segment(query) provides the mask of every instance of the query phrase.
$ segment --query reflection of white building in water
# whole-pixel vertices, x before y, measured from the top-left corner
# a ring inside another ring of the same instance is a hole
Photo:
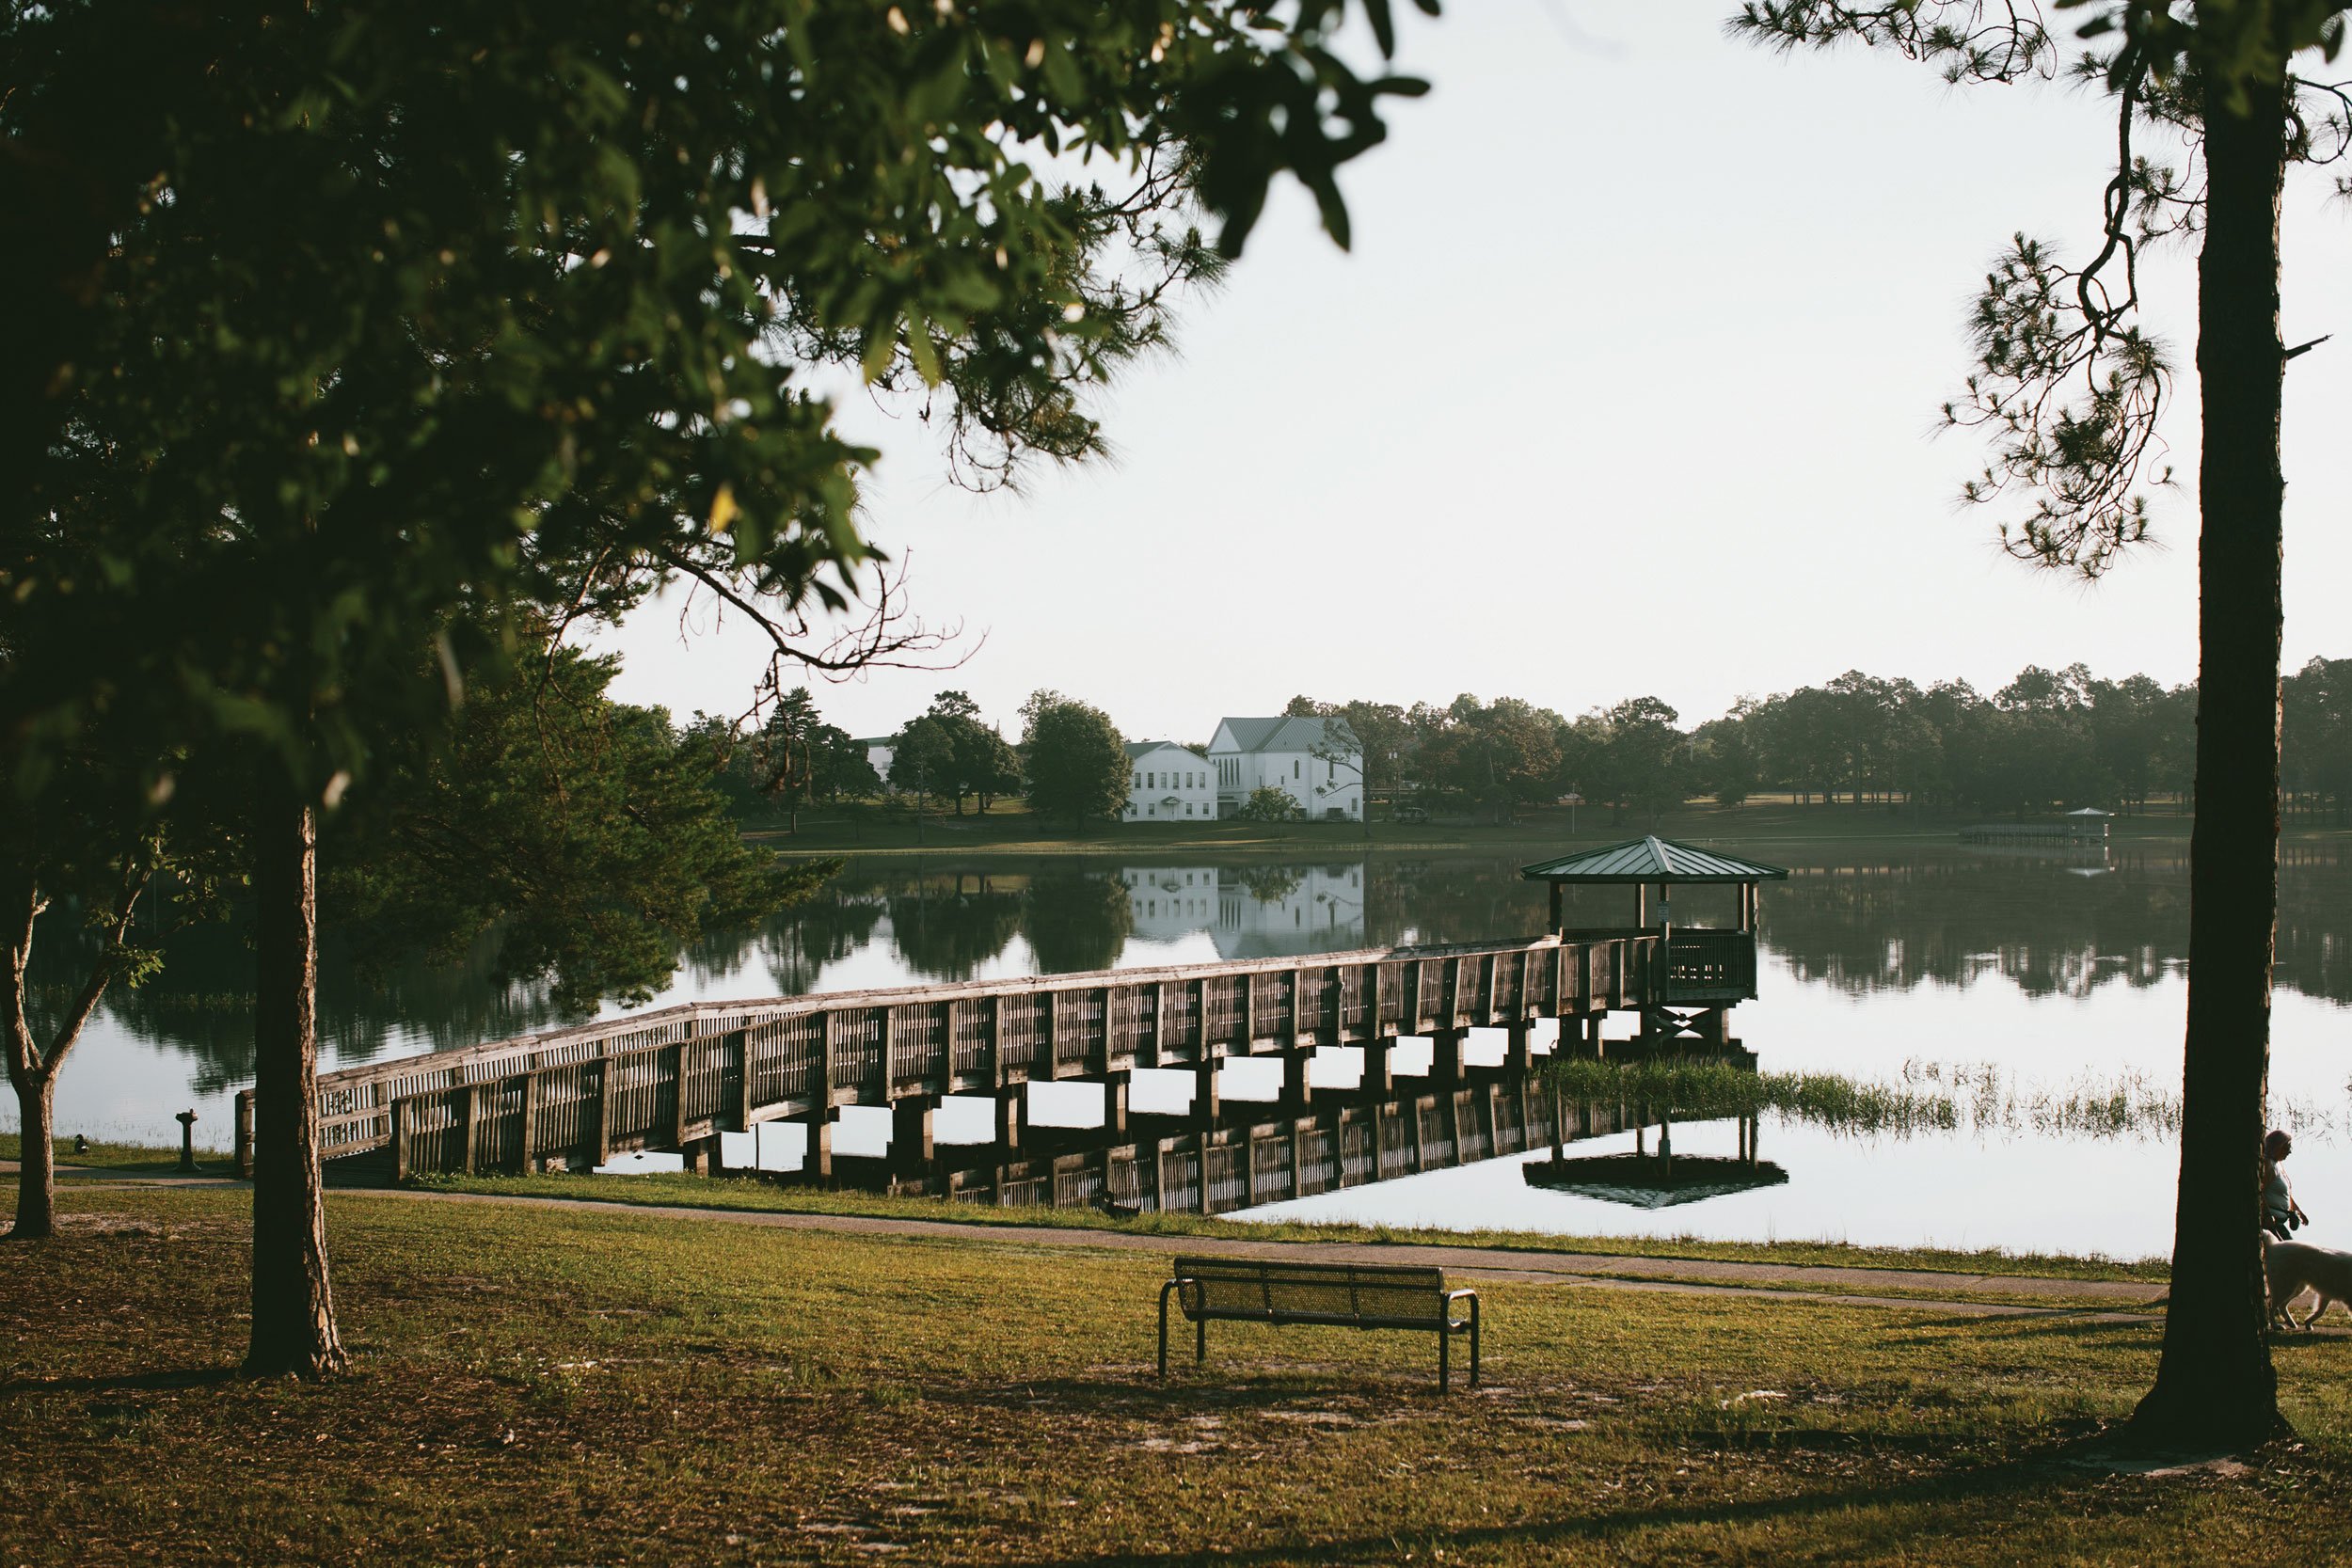
[[[1197,752],[1169,742],[1140,742],[1126,745],[1132,780],[1121,820],[1203,820],[1216,817],[1217,791],[1209,761]]]
[[[1148,941],[1167,942],[1214,927],[1218,906],[1218,871],[1211,867],[1131,867],[1120,872],[1130,903],[1132,935]]]
[[[1361,946],[1365,938],[1364,865],[1360,863],[1311,867],[1129,867],[1120,874],[1128,897],[1133,936],[1150,941],[1171,942],[1197,932],[1208,932],[1222,958],[1278,957]]]
[[[1365,931],[1364,864],[1359,863],[1312,867],[1274,867],[1225,873],[1221,881],[1219,911],[1213,935],[1220,957],[1230,959],[1281,956],[1362,946]]]
[[[1216,797],[1229,815],[1261,787],[1279,787],[1310,818],[1360,819],[1362,813],[1362,757],[1356,736],[1343,720],[1302,717],[1229,718],[1221,721],[1210,746],[1210,759],[1216,768]]]

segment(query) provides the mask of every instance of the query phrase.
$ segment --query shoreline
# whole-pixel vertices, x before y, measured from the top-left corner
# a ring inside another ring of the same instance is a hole
[[[773,827],[744,830],[745,841],[796,856],[842,856],[850,859],[1199,856],[1266,859],[1434,855],[1546,856],[1645,836],[1753,847],[1802,846],[1974,849],[1959,841],[1961,830],[1989,820],[1979,816],[1942,815],[1923,818],[1907,808],[1756,804],[1735,808],[1702,807],[1610,825],[1601,810],[1583,811],[1572,825],[1567,811],[1549,807],[1509,824],[1375,822],[1368,836],[1361,824],[1221,822],[1194,827],[1143,823],[1104,823],[1082,832],[1042,827],[1025,811],[999,811],[984,816],[925,816],[922,844],[908,818],[859,819],[809,816],[795,832]],[[2172,846],[2186,854],[2196,817],[2161,812],[2112,818],[2107,849]],[[2352,842],[2352,827],[2297,822],[2281,828],[2281,844],[2314,847]]]

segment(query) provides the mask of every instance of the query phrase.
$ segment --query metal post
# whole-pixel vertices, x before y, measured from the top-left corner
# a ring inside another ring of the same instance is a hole
[[[234,1149],[237,1173],[241,1180],[251,1180],[253,1175],[254,1141],[254,1117],[253,1090],[246,1089],[238,1091],[234,1102]]]

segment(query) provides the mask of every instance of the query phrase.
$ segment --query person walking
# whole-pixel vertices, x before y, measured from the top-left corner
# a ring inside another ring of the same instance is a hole
[[[2265,1137],[2261,1165],[2263,1227],[2282,1240],[2309,1221],[2295,1199],[2280,1165],[2292,1151],[2292,1139],[2284,1130],[2273,1130]]]

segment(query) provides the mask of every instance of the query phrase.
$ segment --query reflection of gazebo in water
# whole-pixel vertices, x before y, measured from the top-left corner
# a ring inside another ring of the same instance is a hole
[[[1661,1209],[1788,1182],[1788,1177],[1783,1166],[1747,1157],[1674,1156],[1661,1154],[1629,1153],[1526,1163],[1521,1168],[1526,1184],[1648,1210]]]
[[[1756,933],[1759,883],[1788,879],[1787,869],[1651,835],[1522,867],[1522,877],[1550,884],[1549,929],[1569,936],[1626,935],[1629,928],[1563,930],[1565,887],[1612,883],[1633,888],[1633,932],[1661,936],[1668,966],[1665,1005],[1643,1007],[1642,1038],[1645,1045],[1694,1044],[1723,1048],[1738,1043],[1728,1034],[1728,1008],[1757,994]],[[1677,926],[1671,921],[1670,892],[1675,883],[1738,886],[1737,925],[1728,928]],[[1654,886],[1658,894],[1654,911],[1649,898]]]

